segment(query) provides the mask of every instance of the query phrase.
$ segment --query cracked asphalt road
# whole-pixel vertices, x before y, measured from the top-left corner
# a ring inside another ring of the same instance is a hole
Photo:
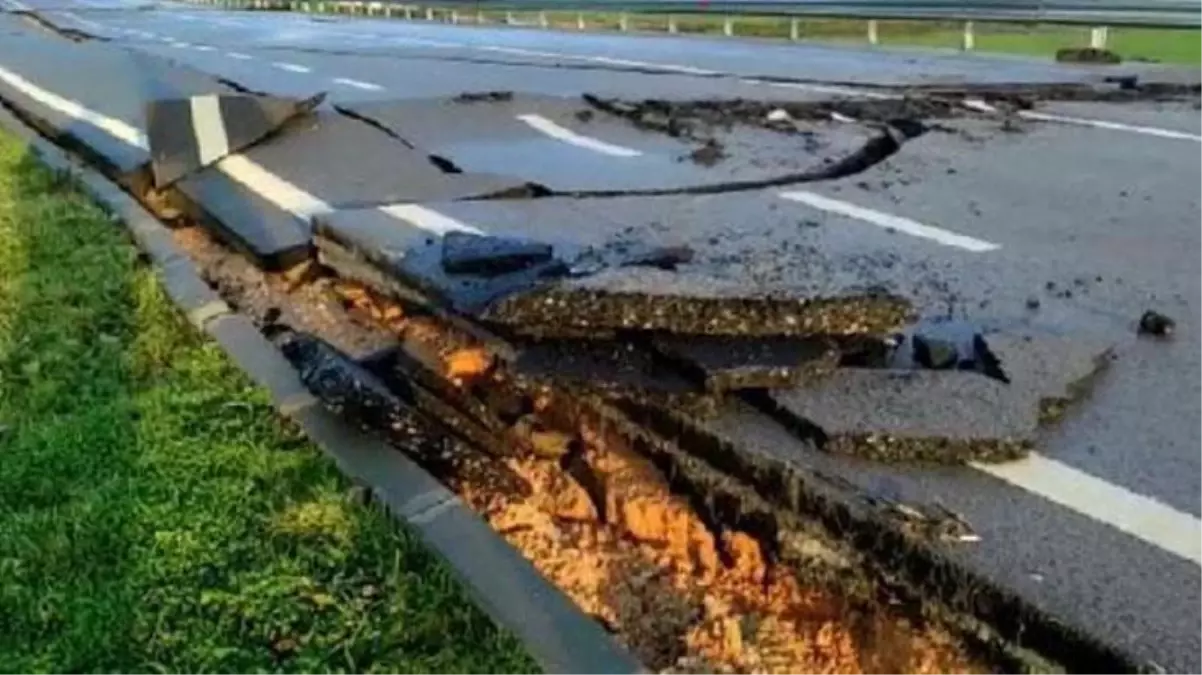
[[[1200,281],[1199,118],[1196,101],[1128,103],[1050,102],[1011,125],[986,115],[965,115],[905,145],[901,152],[855,176],[812,184],[723,194],[432,204],[437,214],[491,233],[524,236],[572,246],[602,245],[623,238],[695,248],[698,270],[760,290],[799,292],[821,272],[890,287],[911,298],[924,317],[949,315],[988,326],[1033,328],[1113,343],[1117,358],[1087,401],[1039,439],[1039,457],[1055,462],[1058,485],[955,467],[925,469],[822,456],[791,457],[864,488],[912,501],[938,501],[967,516],[983,540],[951,551],[965,565],[1021,595],[1033,605],[1141,659],[1173,671],[1199,671],[1200,530]],[[250,90],[300,97],[327,90],[332,103],[396,117],[401,136],[473,173],[506,175],[569,189],[725,182],[809,167],[853,149],[873,131],[855,122],[806,122],[784,140],[742,130],[714,132],[731,154],[708,169],[685,158],[695,144],[603,120],[582,121],[566,103],[586,93],[625,99],[760,99],[806,102],[880,95],[895,85],[1092,82],[1114,69],[1082,69],[1015,59],[681,38],[567,34],[530,30],[210,11],[196,7],[101,0],[0,0],[0,10],[33,8],[49,23],[107,40],[86,45],[100,54],[135,52],[184,66],[163,77],[186,91],[208,91],[200,76],[215,76]],[[137,87],[106,81],[130,99],[106,105],[98,76],[134,66],[94,62],[46,42],[37,29],[14,15],[0,14],[0,69],[137,126]],[[315,161],[292,169],[291,179],[352,217],[356,207],[372,206],[373,176],[349,191],[345,173]],[[484,90],[514,91],[518,102],[458,116],[424,108],[431,101]],[[1135,322],[1150,307],[1174,317],[1180,330],[1168,343],[1136,337]],[[1165,515],[1150,525],[1131,522],[1124,509]],[[780,453],[785,439],[760,440],[768,452]]]

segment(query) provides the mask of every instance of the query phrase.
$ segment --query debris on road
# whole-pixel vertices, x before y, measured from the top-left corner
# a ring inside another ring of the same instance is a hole
[[[1172,318],[1153,310],[1147,310],[1140,318],[1137,331],[1141,334],[1164,338],[1171,337],[1175,330],[1176,323]]]

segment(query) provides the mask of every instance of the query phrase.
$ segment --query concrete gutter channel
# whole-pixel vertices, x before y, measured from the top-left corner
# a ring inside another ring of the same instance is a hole
[[[25,138],[51,168],[70,171],[129,228],[192,323],[214,337],[295,422],[449,562],[496,620],[519,636],[544,668],[554,672],[635,672],[641,667],[451,492],[393,445],[430,467],[448,446],[430,436],[448,426],[466,464],[441,466],[444,480],[472,474],[471,462],[512,451],[495,442],[495,404],[447,384],[405,345],[357,363],[325,341],[285,328],[286,320],[238,315],[197,271],[175,236],[121,187],[170,220],[200,222],[266,269],[313,269],[310,259],[391,299],[432,312],[451,341],[485,347],[501,364],[495,374],[515,392],[550,394],[561,417],[600,422],[654,464],[715,531],[733,529],[754,535],[776,561],[791,569],[814,564],[789,542],[815,536],[856,563],[873,588],[950,629],[991,661],[1010,670],[1052,661],[1075,671],[1139,670],[1138,659],[1071,626],[972,571],[955,549],[975,535],[964,519],[879,495],[848,475],[836,453],[875,459],[1004,460],[1030,452],[1036,429],[1087,390],[1082,386],[1104,366],[1108,345],[919,325],[905,334],[904,349],[889,350],[879,338],[902,329],[914,316],[908,300],[818,267],[809,298],[748,298],[740,285],[688,270],[688,252],[632,241],[614,242],[622,224],[603,219],[605,198],[721,192],[843,175],[880,160],[958,111],[944,98],[872,103],[727,105],[533,99],[361,105],[305,112],[246,144],[242,156],[317,200],[304,210],[286,198],[266,199],[223,168],[198,165],[164,189],[153,189],[154,138],[114,138],[113,130],[57,112],[54,99],[0,81],[3,123]],[[490,120],[511,119],[520,106],[554,120],[575,117],[629,136],[627,124],[665,134],[658,141],[669,156],[744,134],[772,133],[767,114],[781,108],[790,120],[853,115],[874,131],[851,159],[781,178],[737,164],[708,184],[693,181],[707,173],[687,162],[649,190],[642,175],[613,190],[594,175],[557,162],[544,176],[505,170],[515,148],[549,148],[510,121],[498,132]],[[23,78],[122,121],[141,121],[145,103],[210,94],[236,96],[237,87],[165,62],[80,42],[65,56],[63,44],[29,37],[16,50],[0,46],[4,68],[17,59]],[[439,137],[438,117],[458,114],[482,138]],[[970,405],[951,417],[913,406],[932,398]],[[340,410],[348,420],[380,430],[391,444],[353,430],[318,402]],[[62,64],[85,53],[94,69],[90,77],[66,74]],[[472,213],[485,213],[491,236],[461,231]],[[726,136],[707,131],[711,117],[735,120],[740,130]],[[447,271],[452,247],[461,265],[480,265],[468,276]],[[1028,105],[1012,91],[993,92],[997,104]],[[354,166],[354,177],[330,182],[330,167]],[[595,223],[595,231],[563,231],[573,221]],[[83,159],[82,163],[31,130],[27,123]],[[514,142],[499,153],[485,147],[499,137]],[[571,341],[591,337],[591,353]],[[293,362],[263,335],[264,327]]]

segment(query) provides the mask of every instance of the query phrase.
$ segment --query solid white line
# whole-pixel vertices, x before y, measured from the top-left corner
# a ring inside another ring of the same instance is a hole
[[[129,124],[92,111],[74,101],[62,97],[44,89],[19,75],[0,66],[0,79],[37,102],[72,118],[89,124],[130,145],[148,150],[148,144],[144,133]]]
[[[207,166],[230,153],[228,137],[222,116],[219,98],[215,95],[203,95],[190,98],[190,110],[194,135],[197,145],[199,162],[203,166]]]
[[[311,69],[305,66],[300,65],[287,62],[273,62],[272,65],[276,67],[290,72],[301,73],[307,73],[311,72]]]
[[[375,83],[362,81],[350,78],[340,78],[334,78],[334,82],[363,90],[372,91],[381,91],[385,88]]]
[[[229,177],[280,208],[303,220],[307,220],[313,216],[329,213],[334,210],[332,206],[313,195],[273,174],[240,154],[227,156],[214,165]]]
[[[380,207],[378,210],[394,218],[405,221],[421,229],[436,235],[444,235],[451,232],[463,232],[480,235],[485,234],[482,230],[425,207],[413,204],[399,204]]]
[[[580,135],[565,127],[559,125],[551,120],[537,114],[523,114],[516,117],[532,128],[557,140],[600,153],[617,157],[634,157],[642,155],[642,151],[609,143],[598,139]]]
[[[1084,126],[1112,130],[1123,131],[1178,140],[1187,140],[1202,143],[1202,135],[1160,128],[1126,124],[1101,120],[1075,117],[1032,111],[1019,111],[1018,115],[1025,118],[1034,120]]]
[[[249,55],[238,52],[234,52],[226,52],[226,56],[234,59],[241,60],[249,60],[253,58]]]
[[[780,193],[781,198],[801,203],[825,211],[856,219],[861,221],[946,245],[974,252],[986,252],[998,249],[1000,245],[956,233],[899,216],[875,210],[805,191],[791,191]]]
[[[971,464],[977,469],[1131,535],[1180,557],[1202,565],[1202,520],[1148,497],[1134,493],[1049,458],[1034,453],[1021,460],[999,464]]]

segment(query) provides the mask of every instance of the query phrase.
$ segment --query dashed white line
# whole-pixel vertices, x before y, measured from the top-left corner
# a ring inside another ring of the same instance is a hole
[[[211,52],[216,50],[216,48],[212,46],[206,45],[196,45],[195,48],[196,50],[206,52]]]
[[[618,157],[634,157],[642,155],[641,151],[635,149],[613,144],[597,139],[581,135],[542,116],[534,114],[517,115],[517,119],[523,122],[532,128],[557,140],[603,154]]]
[[[250,60],[253,58],[251,56],[240,52],[232,52],[226,52],[226,56],[238,60]]]
[[[297,73],[311,73],[311,68],[302,65],[285,62],[273,62],[272,65],[277,68],[287,71]]]
[[[807,191],[791,191],[780,193],[782,198],[807,205],[817,209],[844,216],[942,244],[974,252],[988,252],[1001,247],[997,244],[952,232],[941,228],[925,224],[903,217],[860,206]]]
[[[193,46],[189,43],[177,41],[173,41],[169,44],[174,48],[190,48]]]
[[[1202,135],[1161,128],[1127,124],[1102,120],[1075,117],[1024,110],[1017,113],[1023,118],[1041,121],[1083,126],[1134,133],[1177,140],[1187,140],[1202,143]]]
[[[423,206],[412,204],[399,204],[380,207],[380,211],[390,216],[407,222],[421,229],[436,235],[444,235],[451,232],[463,232],[481,235],[485,234],[482,230]]]
[[[334,82],[340,84],[367,91],[382,91],[384,87],[374,83],[348,78],[339,77],[333,79]]]
[[[1131,535],[1180,557],[1202,566],[1202,520],[1148,497],[1134,493],[1037,453],[1033,453],[1025,459],[999,464],[973,463],[974,468]]]

